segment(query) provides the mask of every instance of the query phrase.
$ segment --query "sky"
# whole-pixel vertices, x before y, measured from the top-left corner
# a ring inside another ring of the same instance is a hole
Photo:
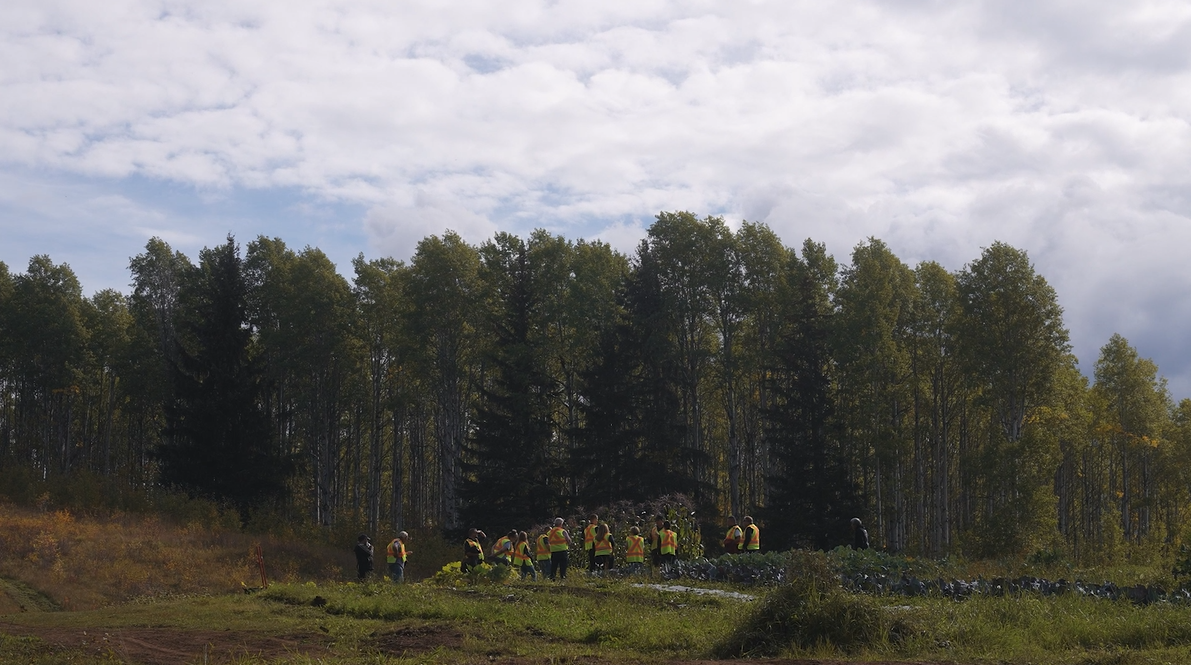
[[[408,258],[420,238],[452,229],[476,244],[500,230],[523,234],[540,227],[571,238],[601,239],[630,254],[658,211],[684,211],[766,223],[791,247],[813,237],[846,265],[853,247],[871,237],[882,239],[909,266],[928,259],[958,271],[996,240],[1023,249],[1057,292],[1082,370],[1090,375],[1100,347],[1117,332],[1158,365],[1176,399],[1191,397],[1191,125],[1191,3],[1087,0],[687,1],[295,2],[7,0],[0,4],[0,260],[19,273],[35,253],[72,265],[88,293],[107,287],[128,291],[128,261],[155,235],[191,256],[233,234],[244,243],[261,234],[324,250],[347,276],[354,256]]]

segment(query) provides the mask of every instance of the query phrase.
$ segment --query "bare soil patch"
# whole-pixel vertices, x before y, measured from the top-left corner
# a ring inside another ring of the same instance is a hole
[[[189,662],[202,662],[205,653],[208,663],[229,663],[235,658],[250,656],[271,660],[302,654],[317,656],[329,653],[327,636],[315,634],[277,636],[245,631],[204,631],[157,628],[86,629],[27,626],[0,622],[0,632],[16,636],[32,636],[54,646],[112,655],[125,662],[140,665],[172,665]]]
[[[386,655],[399,656],[422,653],[441,648],[456,649],[461,648],[463,641],[462,633],[446,626],[429,625],[405,627],[378,634],[364,644],[369,647],[373,648]]]
[[[806,659],[743,659],[739,660],[681,660],[665,661],[665,665],[724,665],[728,664],[749,665],[857,665],[862,662],[866,665],[956,665],[952,663],[946,663],[911,661],[861,661]],[[488,660],[491,665],[540,665],[544,663],[575,665],[597,665],[601,663],[621,661],[605,660],[595,656],[585,656],[554,658],[533,658],[515,657],[503,658],[490,656]]]
[[[746,663],[750,665],[857,665],[859,661],[808,659],[745,659],[741,660],[718,661],[714,660],[696,660],[670,661],[667,665],[723,665],[727,663]],[[944,665],[943,663],[914,661],[863,661],[864,665]]]

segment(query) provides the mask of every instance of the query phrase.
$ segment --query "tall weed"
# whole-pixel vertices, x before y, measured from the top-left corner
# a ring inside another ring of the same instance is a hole
[[[905,631],[876,600],[866,596],[850,594],[840,589],[837,577],[825,553],[793,550],[790,555],[787,583],[770,592],[747,617],[742,620],[731,634],[714,648],[715,655],[726,658],[762,656],[776,656],[791,650],[823,650],[848,652],[879,647],[889,642],[891,637]]]
[[[9,506],[0,511],[0,576],[15,579],[51,597],[65,609],[89,609],[142,596],[222,592],[259,584],[259,573],[253,557],[257,543],[265,554],[266,570],[273,580],[340,579],[351,564],[350,552],[269,536],[256,536],[224,527],[210,527],[195,523],[181,525],[156,517],[114,514],[103,517],[76,516],[67,510],[46,512]]]

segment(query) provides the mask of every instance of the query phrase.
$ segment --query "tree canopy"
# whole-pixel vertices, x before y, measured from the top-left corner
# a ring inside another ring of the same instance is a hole
[[[451,232],[422,239],[409,261],[357,258],[349,280],[316,247],[293,251],[280,238],[253,238],[242,254],[234,239],[200,252],[197,264],[156,237],[130,263],[131,293],[103,290],[87,298],[70,267],[36,255],[22,273],[0,264],[0,470],[12,495],[39,479],[97,477],[118,495],[175,489],[221,501],[247,514],[263,505],[317,525],[525,528],[564,511],[685,493],[709,527],[730,514],[757,516],[771,545],[831,546],[848,542],[847,520],[862,518],[876,547],[921,554],[1017,555],[1059,548],[1082,560],[1179,543],[1191,517],[1191,401],[1172,402],[1157,367],[1117,334],[1107,341],[1090,377],[1082,376],[1072,355],[1057,295],[1022,250],[996,242],[958,271],[927,261],[910,267],[876,237],[858,244],[843,264],[812,239],[790,249],[766,225],[664,211],[628,257],[601,242],[575,241],[540,230],[524,238],[503,232],[475,247]]]

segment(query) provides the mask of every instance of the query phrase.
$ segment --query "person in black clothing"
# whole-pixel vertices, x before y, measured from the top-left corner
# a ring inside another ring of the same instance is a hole
[[[859,518],[851,518],[851,526],[853,533],[853,542],[852,546],[854,550],[869,549],[869,540],[867,532],[864,528]]]
[[[467,572],[484,561],[484,557],[482,540],[488,536],[482,531],[475,528],[471,528],[465,541],[463,557],[461,564],[461,572]]]
[[[366,534],[360,534],[354,550],[357,562],[358,580],[364,581],[368,573],[373,570],[373,546]]]

